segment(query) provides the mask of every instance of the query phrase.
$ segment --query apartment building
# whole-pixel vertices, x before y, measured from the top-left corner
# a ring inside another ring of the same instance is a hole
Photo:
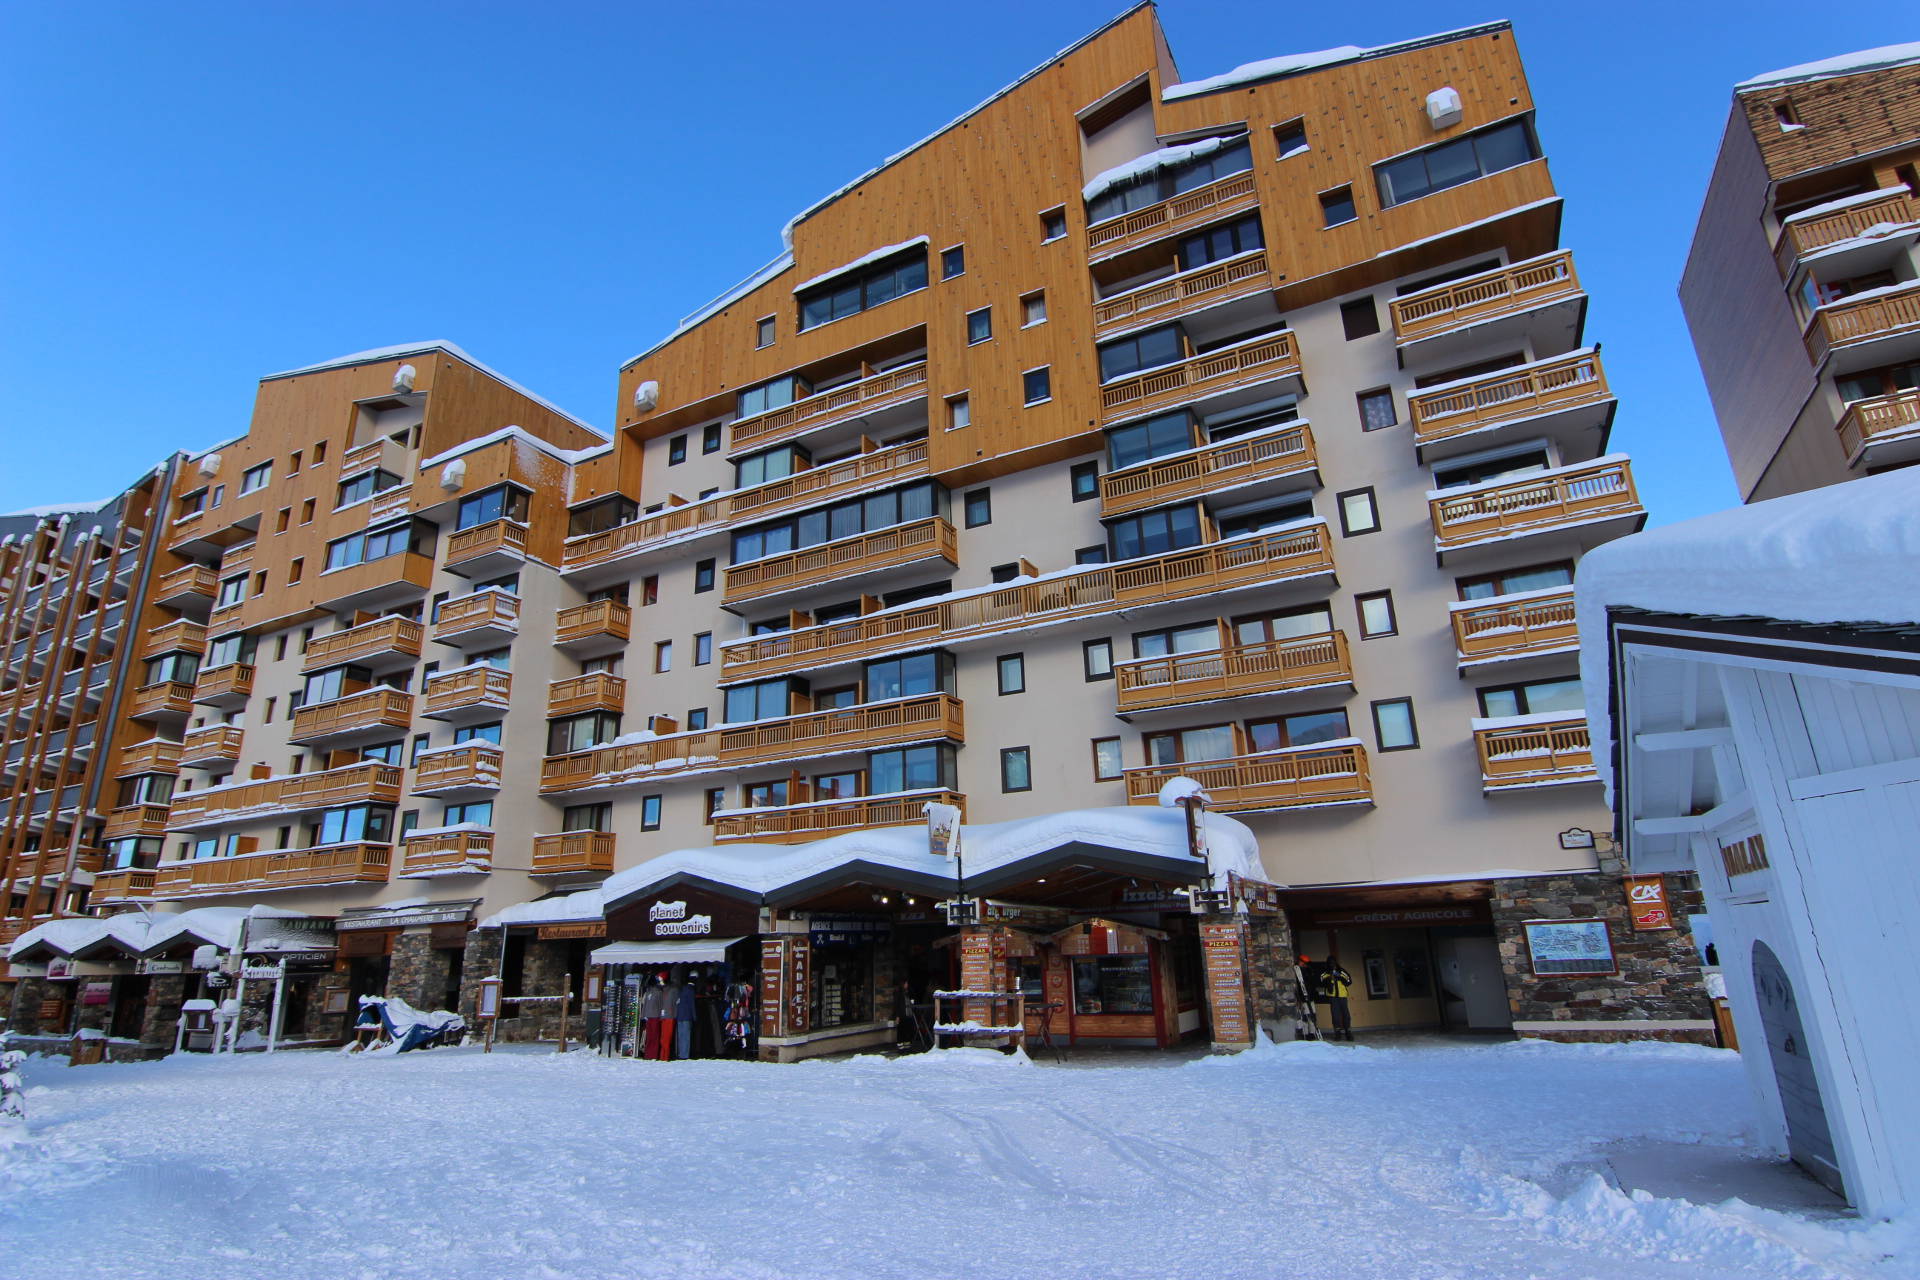
[[[1904,45],[1856,53],[1765,74],[1738,86],[1679,292],[1742,498],[1752,502],[1910,464],[1920,456],[1920,183],[1920,46]]]

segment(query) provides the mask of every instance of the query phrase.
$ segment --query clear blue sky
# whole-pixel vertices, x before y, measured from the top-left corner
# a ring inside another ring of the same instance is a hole
[[[796,4],[65,4],[0,0],[0,433],[0,510],[110,494],[173,447],[200,447],[244,430],[260,375],[374,346],[443,337],[601,427],[612,421],[616,366],[778,250],[777,229],[798,210],[944,122],[1123,10],[1122,1]],[[1589,319],[1622,402],[1613,442],[1631,453],[1656,524],[1728,505],[1737,500],[1673,292],[1735,81],[1776,67],[1920,36],[1920,12],[1905,2],[1451,6],[1383,0],[1356,9],[1229,0],[1167,0],[1160,12],[1183,76],[1199,79],[1261,56],[1389,41],[1511,16],[1539,105],[1540,131],[1568,211],[1563,232],[1593,298]]]

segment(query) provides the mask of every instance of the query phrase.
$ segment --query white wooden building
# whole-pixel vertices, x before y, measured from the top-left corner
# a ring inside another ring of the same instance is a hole
[[[1906,470],[1760,503],[1632,536],[1593,552],[1579,567],[1578,603],[1589,714],[1625,852],[1635,872],[1698,872],[1765,1138],[1874,1217],[1920,1203],[1920,762],[1920,470]]]

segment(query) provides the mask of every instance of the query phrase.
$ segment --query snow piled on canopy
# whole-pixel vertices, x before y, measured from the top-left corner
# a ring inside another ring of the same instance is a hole
[[[851,261],[816,275],[794,286],[793,292],[798,293],[846,274],[899,252],[916,247],[929,244],[930,238],[923,234],[901,242],[881,246]]]
[[[1245,134],[1230,138],[1217,137],[1163,147],[1096,174],[1083,187],[1083,198],[1090,202],[1111,188],[1161,168],[1172,167],[1218,150],[1229,143],[1244,140]]]
[[[1884,46],[1855,52],[1768,72],[1741,82],[1735,86],[1737,91],[1804,82],[1899,66],[1920,61],[1920,42]]]
[[[509,925],[565,923],[599,920],[603,918],[606,896],[600,887],[514,904],[480,921],[477,928],[497,928]]]
[[[428,340],[360,351],[314,364],[267,375],[261,381],[273,380],[437,351],[443,352],[464,362],[513,390],[577,425],[605,438],[606,432],[562,408],[476,359],[452,342],[444,340]]]
[[[305,918],[305,913],[260,905],[248,907],[199,907],[180,912],[135,911],[108,917],[73,916],[48,921],[20,935],[8,949],[8,958],[24,955],[38,943],[63,956],[72,956],[110,940],[127,953],[152,955],[185,941],[212,944],[230,952],[238,945],[243,924],[248,917],[290,919]]]

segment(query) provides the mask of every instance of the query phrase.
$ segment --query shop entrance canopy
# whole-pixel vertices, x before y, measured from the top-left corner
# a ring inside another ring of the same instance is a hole
[[[688,940],[634,942],[615,942],[595,949],[590,956],[590,963],[597,965],[705,963],[717,963],[724,960],[727,948],[742,940],[737,937]]]

